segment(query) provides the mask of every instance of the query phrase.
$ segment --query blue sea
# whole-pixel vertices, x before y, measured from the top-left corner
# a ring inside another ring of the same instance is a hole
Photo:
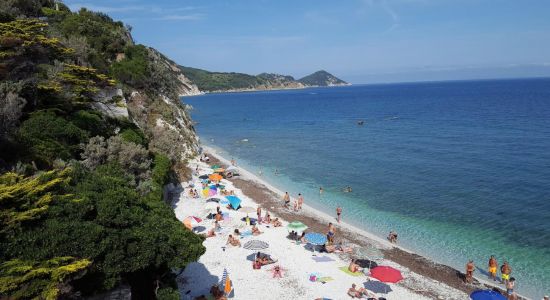
[[[344,221],[383,237],[392,229],[398,231],[401,245],[420,254],[462,270],[469,258],[485,271],[489,255],[495,255],[500,265],[506,259],[512,267],[518,292],[537,299],[550,292],[550,79],[528,79],[389,84],[260,92],[212,94],[186,98],[185,102],[193,106],[192,117],[197,122],[196,129],[203,143],[223,150],[222,156],[236,159],[238,164],[255,172],[261,172],[269,182],[295,196],[300,192],[305,195],[305,203],[333,215],[337,205],[342,205]],[[345,186],[352,186],[352,193],[341,192]],[[319,186],[324,188],[323,196],[319,195]]]

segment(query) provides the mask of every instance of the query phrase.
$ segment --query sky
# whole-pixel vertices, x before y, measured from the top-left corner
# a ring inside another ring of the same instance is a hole
[[[201,0],[64,0],[73,11],[83,7],[105,13],[132,26],[132,34],[136,42],[156,48],[181,65],[216,71],[240,72],[254,74],[265,72],[287,74],[299,78],[322,68],[351,83],[366,83],[530,77],[550,77],[550,0],[341,0],[337,1],[313,0]]]

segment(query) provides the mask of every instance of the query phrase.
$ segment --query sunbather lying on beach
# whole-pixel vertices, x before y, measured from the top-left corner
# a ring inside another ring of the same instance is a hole
[[[273,226],[276,227],[281,227],[282,225],[282,223],[278,220],[280,219],[276,218],[272,221]]]
[[[210,229],[207,233],[207,237],[206,235],[207,238],[211,237],[215,237],[216,236],[215,232],[215,228]]]
[[[251,230],[253,235],[256,236],[262,234],[262,232],[255,226],[257,225],[252,225],[252,229]]]
[[[241,247],[241,243],[240,243],[239,239],[238,239],[234,237],[230,234],[229,236],[226,244],[229,244],[236,247]]]
[[[348,289],[348,295],[353,298],[361,298],[365,295],[368,295],[368,291],[365,289],[361,287],[362,288],[358,288],[357,289],[356,284],[352,284],[352,287]]]
[[[362,270],[362,269],[357,263],[356,265],[355,259],[352,259],[348,267],[348,270],[353,273],[361,272]]]
[[[338,253],[352,253],[353,251],[354,250],[350,247],[346,247],[342,245],[344,244],[340,241],[335,247],[335,252]]]

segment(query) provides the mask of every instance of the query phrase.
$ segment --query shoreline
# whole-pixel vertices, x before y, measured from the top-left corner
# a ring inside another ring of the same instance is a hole
[[[334,222],[339,236],[342,240],[361,247],[374,246],[380,249],[384,255],[384,259],[391,261],[421,276],[460,291],[468,295],[473,291],[479,289],[497,289],[504,293],[503,284],[497,285],[484,278],[474,275],[474,283],[466,285],[463,281],[463,272],[454,268],[437,262],[433,259],[420,255],[409,249],[391,243],[385,239],[374,234],[344,222],[337,224],[334,217],[323,211],[304,204],[302,212],[296,213],[282,208],[282,196],[284,192],[240,166],[241,176],[231,178],[230,181],[234,183],[235,187],[241,189],[243,193],[252,198],[263,207],[270,207],[270,212],[286,220],[299,220],[318,232],[325,232],[328,222]],[[210,164],[230,165],[230,161],[217,152],[214,148],[202,145],[204,151],[210,154],[211,160]],[[413,292],[431,298],[437,299],[442,296],[426,290],[419,290],[409,286],[404,286]],[[530,299],[522,296],[518,294],[518,299]]]
[[[211,94],[235,93],[259,92],[279,91],[292,90],[299,90],[315,88],[328,88],[341,87],[352,86],[352,84],[346,84],[335,85],[325,86],[314,86],[292,87],[282,87],[266,89],[249,88],[241,89],[222,90],[208,91],[200,91],[200,93],[191,95],[186,95],[179,97],[181,98],[197,96]]]

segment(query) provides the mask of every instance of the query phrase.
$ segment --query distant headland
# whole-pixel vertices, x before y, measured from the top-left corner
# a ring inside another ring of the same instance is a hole
[[[295,79],[293,76],[270,73],[263,73],[256,75],[251,75],[242,73],[228,72],[213,72],[190,67],[179,66],[182,72],[192,83],[196,85],[201,92],[234,92],[285,89],[298,89],[310,87],[342,86],[350,84],[323,70],[315,72],[300,79]]]

